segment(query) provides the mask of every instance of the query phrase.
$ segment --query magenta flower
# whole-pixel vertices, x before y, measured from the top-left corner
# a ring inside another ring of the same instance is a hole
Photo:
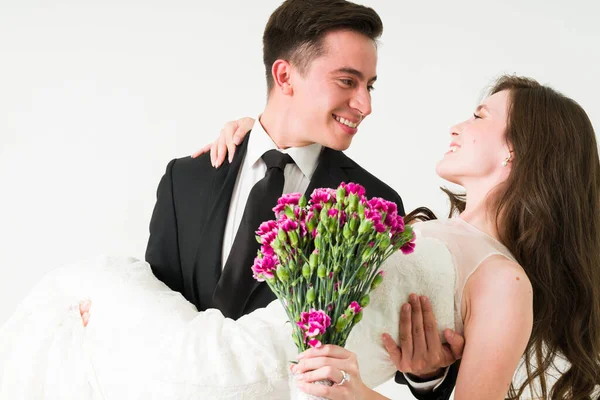
[[[286,206],[289,205],[293,208],[298,205],[299,201],[302,196],[302,193],[290,193],[284,194],[278,199],[277,205],[273,209],[276,215],[285,210]]]
[[[255,233],[259,236],[262,236],[274,230],[276,231],[277,229],[277,225],[276,221],[272,220],[271,220],[263,222]]]
[[[261,239],[261,244],[265,246],[270,246],[277,236],[277,234],[278,230],[276,229],[274,230],[260,235]]]
[[[304,219],[306,215],[306,211],[304,208],[296,207],[295,206],[294,211],[295,219],[298,220],[304,220]]]
[[[311,195],[311,201],[314,207],[320,211],[322,207],[321,203],[326,203],[333,204],[336,200],[336,190],[329,188],[316,188]]]
[[[298,223],[286,217],[279,220],[278,223],[279,228],[280,228],[287,233],[287,232],[295,230],[298,228]]]
[[[313,338],[308,341],[309,346],[313,347],[314,348],[320,348],[322,345],[321,341]]]
[[[303,237],[307,236],[308,231],[307,229],[306,222],[302,220],[301,219],[299,226],[300,224],[300,236]]]
[[[338,210],[334,208],[333,208],[328,211],[328,216],[332,218],[338,218],[338,214],[339,216],[340,225],[342,225],[346,223],[347,217],[345,212],[344,211],[338,212]]]
[[[276,256],[272,255],[264,255],[262,259],[258,257],[255,258],[254,263],[252,267],[253,275],[256,280],[260,282],[273,278],[278,265],[278,260]]]
[[[268,245],[262,245],[261,248],[261,253],[264,255],[273,256],[275,255],[274,250],[270,244]]]
[[[388,217],[391,219],[393,218],[390,223],[387,223],[387,219],[386,217],[386,222],[391,229],[390,232],[393,236],[404,231],[405,226],[404,219],[399,215],[395,214],[395,215]]]
[[[387,213],[388,211],[388,204],[389,202],[381,198],[375,197],[367,201],[367,205],[368,204],[370,209],[373,210],[377,211],[382,214],[383,213]]]
[[[358,302],[354,301],[349,305],[349,308],[355,313],[353,314],[358,314],[362,309]]]
[[[366,210],[365,208],[365,218],[371,220],[375,229],[378,233],[385,232],[387,228],[386,227],[382,222],[381,219],[381,215],[378,211],[367,208]]]
[[[415,248],[415,241],[416,237],[414,231],[412,233],[412,237],[409,242],[408,242],[400,248],[400,249],[404,255],[405,253],[405,255],[413,253]]]
[[[315,336],[321,335],[325,333],[326,329],[331,325],[331,320],[329,316],[323,311],[312,308],[309,312],[302,312],[300,316],[300,320],[296,324],[301,328],[304,334],[304,338],[315,338]]]
[[[384,200],[387,204],[387,209],[389,214],[397,214],[397,207],[396,203],[390,201]]]
[[[364,187],[358,184],[351,182],[347,183],[341,183],[339,187],[343,187],[346,191],[346,195],[352,194],[356,194],[360,198],[364,197],[364,196],[366,192]]]

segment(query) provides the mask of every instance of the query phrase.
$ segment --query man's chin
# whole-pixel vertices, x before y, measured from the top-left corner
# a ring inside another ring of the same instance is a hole
[[[328,147],[334,150],[340,151],[344,151],[348,149],[352,143],[352,139],[350,137],[349,139],[332,141],[325,147]]]

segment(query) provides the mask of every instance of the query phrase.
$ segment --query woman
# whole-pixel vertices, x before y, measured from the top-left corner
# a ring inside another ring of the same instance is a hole
[[[333,398],[381,398],[369,388],[390,378],[397,369],[378,342],[382,332],[398,333],[397,313],[408,293],[419,292],[429,297],[440,329],[453,328],[465,334],[466,344],[454,399],[504,399],[522,354],[528,364],[535,359],[527,384],[540,377],[543,398],[589,399],[600,376],[600,320],[599,303],[600,274],[598,270],[600,165],[593,129],[583,110],[571,100],[528,79],[508,77],[501,79],[471,119],[453,128],[451,149],[437,167],[438,175],[467,189],[466,203],[452,196],[461,218],[416,223],[417,249],[411,256],[393,255],[385,265],[386,279],[373,295],[372,302],[349,338],[347,350],[329,346],[304,353],[295,369],[304,383],[325,378],[340,381],[340,357],[354,360],[348,384],[330,387],[302,384],[304,391]],[[0,332],[0,398],[144,399],[149,398],[286,398],[289,392],[288,361],[296,357],[285,314],[278,302],[232,322],[215,310],[198,313],[193,306],[153,277],[146,263],[110,259],[55,271],[41,282]],[[543,377],[557,353],[572,363],[549,391]],[[85,330],[82,326],[77,304],[86,296],[94,300],[93,316]],[[519,386],[520,395],[528,385]]]

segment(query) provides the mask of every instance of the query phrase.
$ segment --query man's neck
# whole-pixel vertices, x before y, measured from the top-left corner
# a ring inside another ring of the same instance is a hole
[[[263,128],[279,149],[284,149],[292,147],[303,147],[314,143],[304,139],[298,131],[300,123],[293,123],[293,117],[290,109],[284,105],[280,104],[274,104],[274,102],[269,102],[261,116],[259,122]]]

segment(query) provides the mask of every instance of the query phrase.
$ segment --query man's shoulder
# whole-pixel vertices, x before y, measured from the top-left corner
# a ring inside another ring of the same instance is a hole
[[[209,154],[204,154],[194,159],[190,156],[172,159],[167,165],[163,179],[168,181],[174,190],[177,188],[183,189],[198,185],[205,188],[206,184],[210,183],[218,170],[212,167]]]
[[[173,159],[167,164],[166,173],[173,177],[177,177],[194,176],[200,174],[204,174],[211,169],[215,169],[211,166],[210,155],[207,153],[195,158],[189,156]]]

